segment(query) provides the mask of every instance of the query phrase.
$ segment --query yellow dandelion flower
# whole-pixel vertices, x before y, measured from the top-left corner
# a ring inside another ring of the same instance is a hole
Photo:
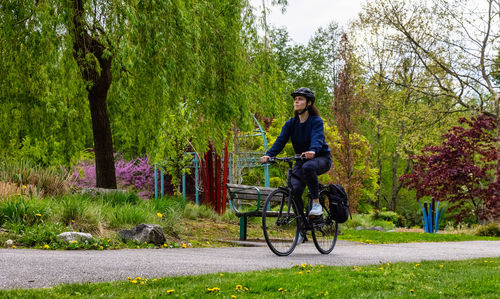
[[[39,213],[35,214],[35,216],[39,217],[43,216]]]
[[[130,277],[128,277],[128,280],[132,280],[132,278]]]
[[[231,298],[238,298],[234,295],[232,295]]]
[[[160,218],[164,217],[163,216],[161,213],[157,213],[157,217]]]
[[[445,266],[443,265],[438,266],[441,268]]]
[[[216,287],[215,288],[214,286],[213,291],[220,291],[220,288]]]
[[[159,280],[155,278],[155,279],[152,280],[155,282],[157,282]]]
[[[302,266],[300,267],[305,268],[307,265],[307,263],[304,263],[300,265]]]
[[[100,250],[103,250],[105,248],[102,246],[100,246]]]
[[[384,268],[383,267],[379,267],[379,270],[384,270]]]
[[[408,290],[412,293],[414,293],[414,289],[412,289]]]
[[[319,265],[320,269],[321,268],[325,267],[323,265]]]
[[[136,284],[137,282],[137,280],[133,280],[130,282]]]
[[[23,189],[27,189],[27,186],[25,185],[23,185]]]
[[[306,273],[310,273],[310,270],[307,270]]]
[[[241,285],[236,285],[236,290],[242,290],[243,286]]]
[[[77,242],[78,241],[75,240],[71,241],[72,244],[77,243]]]
[[[420,266],[419,262],[418,264],[414,265],[417,267]]]
[[[10,248],[14,249],[18,248],[14,245]]]
[[[107,239],[107,242],[110,242],[111,240],[112,239]]]
[[[281,292],[283,291],[283,288],[279,288],[278,291]]]
[[[205,242],[207,243],[205,244],[210,245],[210,242],[208,241]]]
[[[486,261],[485,259],[484,263],[488,263],[487,259]]]
[[[170,289],[166,291],[168,295],[169,294],[172,293],[176,290],[172,289]]]
[[[246,287],[244,287],[244,290],[246,291],[250,290]]]
[[[141,277],[137,277],[134,279],[138,280],[141,280]]]
[[[301,275],[304,273],[301,271],[299,272],[297,273]]]
[[[71,220],[72,223],[75,223],[75,220]]]
[[[183,248],[187,248],[187,244],[183,243],[181,247]]]
[[[143,281],[140,282],[141,286],[142,285],[146,283]]]
[[[47,244],[46,243],[43,247],[46,249],[49,249],[51,247]]]
[[[222,273],[220,273],[220,276],[224,276],[224,274]]]
[[[21,193],[17,193],[18,196],[21,196]]]

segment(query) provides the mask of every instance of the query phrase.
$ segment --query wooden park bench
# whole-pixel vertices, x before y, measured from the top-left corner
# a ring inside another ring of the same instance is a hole
[[[247,240],[247,217],[262,217],[262,207],[269,194],[277,188],[251,186],[234,184],[226,184],[229,194],[229,202],[231,209],[240,220],[240,240]],[[267,212],[271,214],[275,212],[269,211]]]

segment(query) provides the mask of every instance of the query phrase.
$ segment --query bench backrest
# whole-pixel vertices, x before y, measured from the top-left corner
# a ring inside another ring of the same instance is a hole
[[[252,206],[254,207],[253,210],[257,209],[261,209],[264,202],[271,192],[277,189],[277,188],[254,186],[234,184],[226,184],[230,196],[231,206],[236,212],[243,212],[243,210],[252,210]],[[281,199],[277,197],[275,200]]]

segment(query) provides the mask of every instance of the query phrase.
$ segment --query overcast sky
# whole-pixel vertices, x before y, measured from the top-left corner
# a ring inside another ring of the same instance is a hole
[[[346,26],[350,20],[357,18],[358,14],[361,10],[361,4],[366,2],[366,0],[288,0],[288,5],[284,15],[279,7],[272,7],[272,11],[270,16],[268,16],[268,22],[277,27],[286,27],[292,39],[297,43],[305,44],[319,27],[326,27],[330,22],[334,21],[342,26]],[[262,0],[251,0],[252,5],[260,8],[259,13],[261,9]],[[267,1],[268,5],[270,6],[270,1]]]

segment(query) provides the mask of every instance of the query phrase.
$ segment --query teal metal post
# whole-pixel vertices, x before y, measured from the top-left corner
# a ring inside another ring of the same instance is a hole
[[[196,205],[199,205],[199,201],[198,184],[198,176],[199,176],[198,172],[199,164],[198,157],[195,153],[195,164],[194,162],[195,166],[195,201]]]
[[[155,195],[155,199],[159,198],[158,197],[158,185],[157,187],[158,182],[157,171],[157,167],[155,163],[154,168],[154,183]]]
[[[264,152],[266,152],[268,151],[268,147],[267,140],[265,134],[265,133],[260,124],[257,120],[254,115],[252,115],[254,120],[257,124],[259,128],[261,136],[262,136],[264,148]],[[265,187],[270,187],[270,181],[269,164],[265,164],[264,166],[265,182]]]
[[[164,195],[164,180],[163,169],[160,169],[160,173],[161,177],[160,179],[161,185],[161,197],[165,196]]]
[[[185,173],[183,173],[182,178],[182,188],[183,200],[186,201],[186,177]]]

